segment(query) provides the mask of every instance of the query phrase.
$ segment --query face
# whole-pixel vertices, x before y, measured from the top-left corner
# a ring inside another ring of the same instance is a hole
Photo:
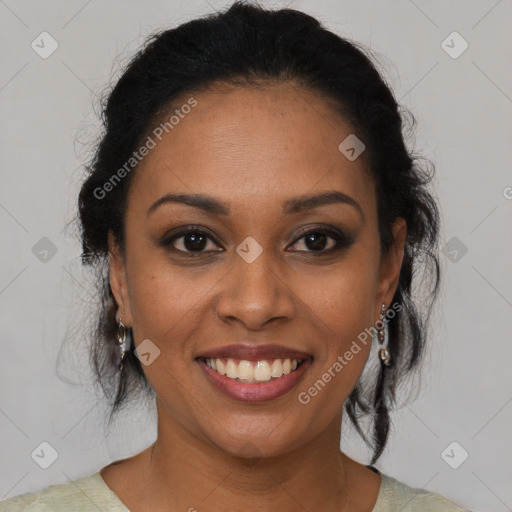
[[[156,393],[160,424],[170,425],[231,454],[241,453],[248,442],[260,455],[278,455],[309,443],[339,422],[342,405],[358,381],[368,357],[370,341],[332,377],[332,367],[364,329],[373,326],[379,317],[381,303],[391,306],[402,261],[405,226],[400,218],[393,228],[397,242],[386,257],[380,253],[375,190],[361,157],[351,162],[337,148],[353,129],[318,95],[287,84],[265,89],[219,87],[193,96],[198,103],[141,161],[130,186],[125,221],[126,241],[124,258],[111,238],[111,285],[125,324],[132,327],[136,345],[146,343],[148,365],[142,367]],[[305,405],[299,398],[328,372],[332,378]],[[189,195],[202,196],[209,200],[187,205]],[[323,193],[324,201],[303,200]],[[206,359],[213,359],[217,371],[209,367]]]

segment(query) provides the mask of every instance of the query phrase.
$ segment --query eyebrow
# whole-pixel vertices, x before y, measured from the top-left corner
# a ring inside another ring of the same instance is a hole
[[[358,211],[362,219],[364,220],[364,214],[362,209],[358,202],[350,196],[339,191],[326,191],[311,195],[305,195],[289,199],[284,202],[283,209],[283,214],[291,214],[326,205],[339,203],[351,205]]]
[[[293,198],[287,199],[283,204],[283,214],[289,215],[311,209],[326,205],[339,203],[351,205],[358,211],[362,219],[364,220],[363,210],[357,201],[350,196],[339,191],[328,191],[315,194],[307,194]],[[149,215],[153,212],[160,206],[167,203],[180,203],[201,209],[209,213],[217,215],[229,215],[230,209],[228,203],[213,198],[213,197],[201,194],[178,194],[174,193],[165,195],[152,204],[146,213]]]

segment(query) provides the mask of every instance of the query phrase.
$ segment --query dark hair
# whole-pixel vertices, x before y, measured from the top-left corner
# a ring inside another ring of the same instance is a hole
[[[402,131],[405,118],[391,91],[363,49],[327,30],[313,17],[292,9],[271,10],[237,1],[226,11],[200,18],[151,36],[129,64],[106,100],[103,109],[104,134],[88,167],[88,176],[81,189],[78,200],[84,264],[100,270],[101,311],[94,334],[92,360],[98,379],[106,395],[112,402],[111,415],[138,390],[154,393],[131,346],[126,356],[121,378],[117,370],[116,323],[116,305],[108,281],[108,232],[112,232],[124,252],[124,217],[127,194],[134,171],[115,184],[104,201],[96,194],[130,158],[164,113],[172,111],[183,95],[207,89],[220,83],[244,86],[289,83],[321,95],[349,121],[356,135],[365,143],[364,160],[376,186],[379,234],[382,254],[387,252],[392,241],[391,225],[398,216],[407,222],[407,236],[399,283],[392,302],[401,305],[401,311],[389,325],[389,350],[392,362],[389,367],[381,365],[371,389],[363,388],[360,380],[345,403],[346,412],[358,432],[373,450],[372,464],[379,458],[386,444],[390,427],[389,409],[396,401],[397,384],[418,365],[424,351],[427,324],[440,281],[438,250],[439,213],[435,200],[426,187],[432,178],[428,171],[417,164],[420,157],[407,150]],[[430,271],[425,281],[433,284],[423,308],[412,296],[413,275],[417,279],[419,270]],[[359,422],[363,416],[373,421],[371,441],[364,433]]]

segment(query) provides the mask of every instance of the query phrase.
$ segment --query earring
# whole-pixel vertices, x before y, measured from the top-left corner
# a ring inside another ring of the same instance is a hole
[[[379,343],[381,347],[378,353],[381,360],[385,366],[389,366],[390,364],[391,357],[386,344],[385,343],[389,336],[387,321],[385,319],[385,315],[387,310],[385,304],[382,304],[380,318],[382,325],[378,330],[378,337]]]
[[[127,337],[127,330],[122,321],[120,315],[118,326],[118,330],[116,336],[116,342],[118,346],[120,355],[119,371],[122,371],[123,367],[124,356],[127,349],[126,343]],[[124,310],[123,313],[124,315]]]

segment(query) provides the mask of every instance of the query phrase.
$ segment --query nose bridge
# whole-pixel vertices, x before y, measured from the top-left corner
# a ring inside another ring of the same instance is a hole
[[[246,238],[237,248],[232,257],[232,270],[226,277],[225,285],[217,303],[217,315],[222,318],[236,318],[245,324],[247,328],[258,329],[272,318],[283,317],[289,318],[293,315],[294,307],[290,291],[279,275],[279,270],[271,250],[265,250],[254,241]]]

